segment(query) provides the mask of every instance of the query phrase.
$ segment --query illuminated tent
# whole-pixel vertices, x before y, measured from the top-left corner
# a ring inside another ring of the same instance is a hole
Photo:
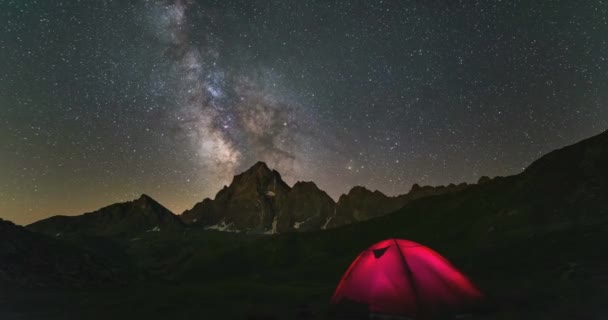
[[[478,304],[482,298],[481,292],[460,272],[438,253],[425,246],[407,240],[389,239],[377,243],[361,253],[353,262],[345,273],[336,289],[331,301],[333,306],[356,305],[363,308],[362,312],[372,315],[397,315],[407,319],[427,319],[441,316],[458,314]]]

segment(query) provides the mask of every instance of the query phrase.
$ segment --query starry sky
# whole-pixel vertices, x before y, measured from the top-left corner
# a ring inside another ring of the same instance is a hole
[[[408,192],[413,183],[429,185],[476,181],[479,177],[516,174],[542,154],[608,129],[608,1],[600,1],[412,0],[394,1],[237,1],[147,0],[143,1],[75,0],[68,1],[0,0],[0,217],[23,225],[55,214],[80,214],[115,202],[129,200],[145,192],[178,214],[206,197],[211,197],[234,176],[260,159],[279,171],[290,185],[298,180],[311,180],[335,198],[357,184],[392,195]]]

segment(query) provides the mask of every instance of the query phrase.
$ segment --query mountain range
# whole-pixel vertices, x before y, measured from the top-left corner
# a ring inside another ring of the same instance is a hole
[[[30,230],[54,236],[59,236],[71,233],[78,233],[101,236],[127,236],[146,231],[156,231],[162,229],[170,229],[174,230],[186,227],[200,227],[211,230],[268,234],[298,231],[310,231],[336,227],[381,216],[396,210],[413,200],[428,196],[460,191],[468,187],[466,183],[435,187],[414,185],[409,193],[391,198],[378,191],[371,191],[358,185],[340,197],[337,203],[325,192],[321,190],[312,182],[297,182],[291,187],[281,179],[281,175],[275,170],[271,170],[264,162],[258,162],[246,171],[234,177],[229,186],[224,186],[213,199],[206,198],[178,216],[174,214],[149,196],[144,195],[133,201],[113,204],[95,211],[76,216],[55,216],[38,221],[28,226]]]
[[[232,183],[220,190],[213,200],[208,198],[198,203],[191,209],[184,212],[181,216],[184,223],[213,229],[231,231],[244,231],[264,233],[278,233],[294,231],[310,231],[336,227],[358,221],[363,221],[389,213],[403,206],[410,201],[421,197],[457,191],[466,188],[466,184],[432,187],[420,187],[416,184],[409,193],[395,197],[389,197],[378,191],[372,191],[360,186],[352,188],[349,193],[341,196],[336,204],[326,192],[321,190],[312,182],[296,182],[292,188],[288,186],[277,171],[269,169],[265,163],[259,161],[248,170],[234,177]]]
[[[88,298],[80,307],[102,317],[127,316],[142,317],[132,306],[142,303],[159,306],[144,315],[151,319],[172,316],[190,317],[203,307],[206,315],[218,318],[247,318],[251,313],[262,314],[259,318],[297,318],[293,311],[305,304],[318,314],[322,313],[339,278],[359,252],[371,244],[387,238],[405,238],[427,245],[455,263],[502,309],[496,318],[515,319],[600,319],[606,311],[608,257],[604,254],[608,249],[608,131],[550,153],[535,161],[522,172],[512,176],[480,179],[476,184],[439,187],[421,187],[414,185],[408,194],[392,197],[357,186],[336,202],[312,182],[298,182],[291,187],[282,181],[280,174],[261,162],[237,176],[212,199],[205,199],[181,215],[175,215],[146,195],[133,201],[111,205],[94,212],[72,217],[54,217],[37,222],[24,228],[0,220],[0,281],[28,285],[102,283],[126,274],[131,283],[128,289],[115,290],[110,296],[90,285],[82,295]],[[68,290],[41,296],[40,301],[57,301],[49,307],[50,315],[72,292]],[[3,297],[0,289],[0,310],[14,310],[3,301],[14,301],[17,297]],[[30,304],[37,295],[26,294],[22,303]],[[112,301],[112,308],[106,308],[103,301]]]

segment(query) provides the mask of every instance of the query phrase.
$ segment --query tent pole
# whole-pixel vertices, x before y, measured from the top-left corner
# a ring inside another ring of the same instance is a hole
[[[422,301],[418,292],[415,282],[412,270],[405,257],[401,250],[401,248],[398,243],[396,239],[393,240],[404,265],[406,270],[406,277],[408,278],[412,292],[414,296],[415,301],[416,311],[415,317],[418,318],[421,313],[419,309],[423,307]]]

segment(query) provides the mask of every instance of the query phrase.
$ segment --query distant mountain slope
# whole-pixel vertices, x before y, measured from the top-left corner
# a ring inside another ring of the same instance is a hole
[[[23,286],[43,286],[61,284],[67,284],[76,285],[88,283],[105,281],[111,277],[111,272],[86,252],[72,245],[58,241],[53,238],[31,232],[8,221],[0,219],[0,283],[10,284],[11,283]]]
[[[183,228],[183,224],[177,216],[150,197],[146,195],[142,195],[141,197],[133,201],[109,205],[96,211],[77,216],[54,216],[34,223],[27,226],[29,230],[49,235],[58,237],[70,234],[83,234],[99,236],[128,236],[137,233],[149,231],[172,230],[178,230]]]
[[[362,187],[355,187],[346,195],[342,195],[337,204],[323,191],[312,182],[298,182],[291,188],[284,182],[277,171],[269,169],[265,163],[258,162],[248,170],[234,177],[232,183],[221,190],[214,199],[205,199],[180,216],[185,223],[223,231],[242,231],[262,233],[277,233],[293,231],[310,231],[335,227],[380,216],[396,210],[410,201],[421,197],[457,191],[467,188],[466,184],[435,187],[420,187],[415,184],[410,193],[396,197],[387,197],[379,191],[372,192]]]
[[[536,211],[537,219],[552,219],[556,218],[578,224],[585,224],[598,219],[603,220],[608,219],[608,159],[608,130],[601,134],[582,141],[573,145],[551,152],[533,163],[521,174],[517,176],[516,192],[518,197],[529,206]]]

